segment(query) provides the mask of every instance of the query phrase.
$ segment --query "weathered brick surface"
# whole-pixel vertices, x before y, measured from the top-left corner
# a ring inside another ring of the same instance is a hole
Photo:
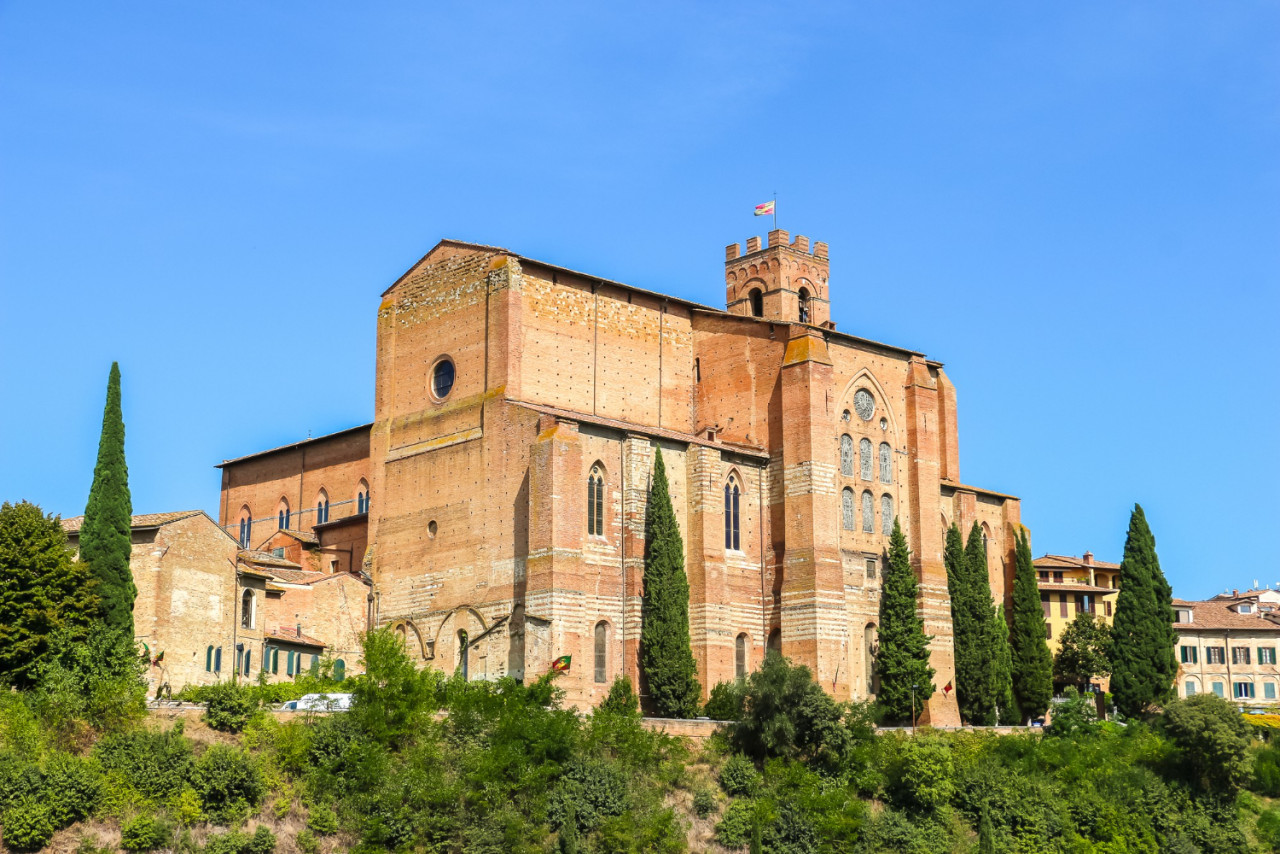
[[[375,422],[367,433],[367,453],[334,460],[331,470],[291,471],[298,454],[224,468],[224,522],[232,525],[241,503],[277,500],[303,480],[302,496],[321,479],[345,485],[367,477],[374,499],[366,528],[376,623],[398,626],[416,655],[451,673],[465,659],[471,678],[536,677],[559,655],[573,655],[573,669],[561,682],[574,704],[596,702],[619,672],[635,676],[641,613],[645,510],[655,447],[662,447],[688,560],[691,632],[703,690],[735,674],[737,638],[743,635],[748,668],[759,663],[771,638],[840,697],[867,698],[887,543],[882,502],[888,501],[909,539],[939,687],[955,677],[941,535],[950,519],[979,520],[989,532],[993,592],[1006,598],[1013,536],[1019,522],[1017,500],[960,484],[955,390],[938,364],[917,353],[837,333],[829,322],[829,259],[826,245],[779,231],[726,251],[727,313],[546,265],[496,248],[443,241],[385,293],[378,314]],[[603,537],[586,532],[586,481],[595,465],[606,480]],[[724,548],[724,489],[731,474],[740,486],[740,549]],[[456,364],[456,386],[443,400],[430,393],[430,369],[443,357]],[[929,718],[936,724],[955,723],[955,702],[940,692],[930,701]],[[595,681],[594,637],[599,623],[606,635],[602,682]],[[875,451],[870,477],[863,473],[857,449],[865,438]],[[873,396],[874,414],[862,419],[853,403],[860,390]],[[856,451],[852,472],[841,465],[841,441],[846,434]],[[809,291],[809,323],[798,323],[800,287]],[[763,317],[751,317],[750,289],[760,286]],[[862,530],[863,492],[872,498],[871,531]],[[853,525],[844,524],[845,489],[854,497]],[[880,445],[888,446],[886,473],[880,469]]]

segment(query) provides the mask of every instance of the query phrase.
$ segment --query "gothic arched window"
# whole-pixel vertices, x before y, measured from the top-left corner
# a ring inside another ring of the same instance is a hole
[[[842,526],[844,530],[851,531],[855,530],[854,494],[852,489],[846,487],[842,491]]]
[[[329,519],[329,499],[326,491],[322,489],[317,497],[316,520],[316,524],[321,524],[326,523]]]
[[[879,471],[880,481],[887,484],[892,483],[891,460],[892,451],[889,443],[881,443],[879,446]]]
[[[862,438],[859,443],[860,467],[861,478],[866,481],[870,481],[874,480],[873,469],[874,464],[873,459],[873,449],[871,441],[866,438]]]
[[[239,526],[239,536],[238,540],[241,548],[248,549],[252,540],[252,517],[251,512],[247,506],[242,508]]]
[[[255,604],[253,591],[247,589],[242,593],[241,610],[241,628],[250,629],[254,628],[255,616]]]
[[[849,435],[845,434],[840,437],[840,458],[841,474],[850,477],[854,476],[854,463],[853,459],[854,455],[852,438]]]
[[[862,518],[862,530],[866,533],[874,533],[874,513],[873,498],[870,491],[863,491],[861,502]]]
[[[725,549],[730,550],[740,550],[740,489],[735,475],[731,475],[724,488],[725,510]]]
[[[282,497],[279,505],[278,514],[278,528],[282,530],[289,529],[291,522],[291,509],[286,498]]]
[[[357,486],[357,514],[363,514],[368,513],[370,509],[370,497],[369,488],[366,482],[362,479]]]
[[[808,290],[802,287],[798,290],[799,301],[798,320],[802,323],[808,323],[810,319],[810,295]]]
[[[753,288],[749,294],[751,315],[754,317],[763,317],[763,296],[762,291],[758,288]]]
[[[893,503],[893,499],[888,493],[881,495],[882,533],[887,536],[892,534],[894,520]]]
[[[588,479],[587,511],[588,523],[588,535],[603,536],[604,527],[603,516],[603,500],[604,488],[603,469],[598,465],[594,465],[590,472]]]
[[[604,621],[600,621],[595,625],[594,634],[594,682],[604,684],[607,680],[608,624]]]
[[[735,677],[739,680],[746,678],[747,668],[747,636],[744,632],[737,636],[735,644]]]

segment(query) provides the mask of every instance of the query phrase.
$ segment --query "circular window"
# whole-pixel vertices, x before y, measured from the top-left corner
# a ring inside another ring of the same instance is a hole
[[[875,409],[875,401],[873,395],[865,389],[860,389],[855,393],[854,400],[854,407],[859,417],[865,420],[870,420],[874,413]]]
[[[455,377],[455,367],[451,360],[446,358],[437,362],[432,371],[432,392],[436,399],[446,398],[453,388]]]

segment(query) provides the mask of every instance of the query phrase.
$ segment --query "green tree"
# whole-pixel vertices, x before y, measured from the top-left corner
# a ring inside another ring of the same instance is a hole
[[[1178,666],[1174,652],[1176,638],[1170,588],[1159,567],[1155,541],[1140,505],[1135,505],[1130,521],[1120,571],[1120,587],[1112,632],[1113,636],[1111,689],[1116,706],[1126,716],[1135,717],[1170,698]]]
[[[97,590],[103,619],[112,627],[133,636],[133,605],[137,593],[129,566],[131,551],[131,521],[132,509],[124,447],[125,433],[121,409],[120,374],[118,363],[113,363],[110,373],[97,461],[80,535],[80,558],[89,565],[98,582]]]
[[[995,725],[998,721],[998,705],[1002,694],[998,681],[999,658],[994,625],[995,614],[989,580],[987,556],[983,528],[975,521],[970,530],[964,552],[965,582],[967,589],[965,604],[969,611],[968,621],[972,635],[970,642],[969,667],[970,688],[965,703],[968,708],[968,720],[975,725]],[[957,673],[957,689],[963,688]]]
[[[47,659],[52,636],[67,629],[82,638],[97,610],[97,601],[92,591],[93,582],[87,565],[73,561],[66,535],[57,517],[44,514],[39,507],[28,502],[12,504],[6,502],[0,508],[0,681],[24,689],[34,686]]]
[[[1183,700],[1173,700],[1164,711],[1164,727],[1181,753],[1196,782],[1207,792],[1230,799],[1250,780],[1252,769],[1249,752],[1251,738],[1248,724],[1229,702],[1212,694],[1198,694]]]
[[[689,623],[689,585],[684,566],[684,548],[671,500],[662,454],[659,447],[655,452],[654,470],[647,511],[643,605],[640,644],[640,662],[650,702],[657,715],[664,717],[692,717],[697,711],[701,691],[691,646]]]
[[[955,685],[957,702],[962,719],[973,724],[979,696],[983,693],[982,665],[980,651],[981,634],[974,622],[973,592],[962,534],[954,522],[946,532],[944,557],[951,607],[954,653]]]
[[[1075,685],[1081,692],[1086,691],[1092,679],[1097,676],[1108,676],[1110,672],[1110,653],[1112,638],[1110,629],[1104,622],[1088,612],[1080,612],[1059,637],[1059,650],[1054,659],[1054,677],[1057,682]]]
[[[1007,725],[1019,723],[1020,718],[1012,683],[1012,659],[1008,625],[1003,605],[998,605],[995,610],[991,623],[991,630],[993,638],[994,659],[996,664],[994,680],[998,709],[999,723]]]
[[[1044,617],[1030,545],[1029,534],[1025,528],[1017,535],[1015,572],[1010,639],[1013,690],[1019,711],[1027,719],[1040,717],[1047,711],[1052,695],[1052,658],[1047,644]]]
[[[932,681],[935,671],[929,664],[929,636],[924,633],[923,621],[917,609],[918,583],[910,561],[906,540],[899,523],[895,517],[880,604],[879,649],[875,662],[875,671],[881,681],[877,701],[886,720],[902,723],[910,721],[922,711],[927,700],[936,691]]]

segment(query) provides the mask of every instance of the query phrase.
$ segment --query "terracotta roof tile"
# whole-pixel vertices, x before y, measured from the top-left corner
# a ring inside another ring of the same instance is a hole
[[[1038,586],[1040,590],[1054,592],[1091,593],[1104,595],[1120,593],[1118,589],[1100,587],[1084,584],[1069,583],[1039,582]]]
[[[131,519],[131,528],[147,528],[156,527],[203,513],[199,510],[133,515]],[[84,515],[61,519],[62,528],[68,533],[78,533],[83,523]]]
[[[1192,601],[1173,599],[1174,608],[1191,608],[1193,615],[1191,623],[1175,623],[1175,630],[1184,631],[1229,629],[1280,633],[1280,625],[1259,613],[1241,614],[1230,609],[1226,603],[1214,601]]]
[[[287,569],[300,569],[300,564],[275,555],[270,552],[258,550],[241,550],[239,554],[241,560],[247,563],[251,563],[260,568],[264,568],[273,573],[277,567]]]
[[[265,637],[288,642],[325,648],[327,644],[322,641],[304,633],[299,634],[294,627],[280,627],[264,632]]]
[[[1032,561],[1037,568],[1046,567],[1065,567],[1086,569],[1091,567],[1112,570],[1119,570],[1120,564],[1094,559],[1092,564],[1085,564],[1082,558],[1073,556],[1046,554]]]
[[[278,533],[284,534],[292,537],[300,542],[310,545],[319,545],[319,538],[312,532],[288,529],[280,529]]]
[[[271,568],[271,573],[279,580],[287,583],[304,584],[310,584],[330,577],[327,573],[297,569],[281,569]]]

